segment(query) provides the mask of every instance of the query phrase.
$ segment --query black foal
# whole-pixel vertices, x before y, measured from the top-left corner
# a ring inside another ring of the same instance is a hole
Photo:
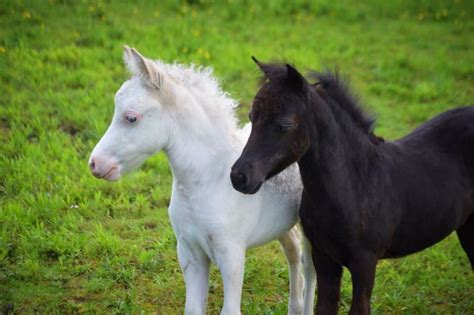
[[[255,60],[265,74],[264,82],[255,97],[250,116],[252,127],[251,134],[241,156],[232,168],[231,177],[234,188],[244,193],[256,193],[263,181],[278,173],[292,163],[298,161],[304,187],[300,216],[304,231],[312,246],[314,263],[317,273],[318,297],[316,309],[319,314],[336,314],[338,310],[342,269],[345,265],[352,274],[353,296],[350,314],[370,314],[370,300],[374,282],[377,261],[382,258],[401,257],[424,249],[440,241],[453,231],[457,231],[460,242],[474,269],[474,106],[449,110],[426,122],[404,138],[391,142],[377,137],[372,133],[373,121],[365,115],[343,82],[334,74],[317,75],[318,84],[310,85],[293,67],[263,64]]]

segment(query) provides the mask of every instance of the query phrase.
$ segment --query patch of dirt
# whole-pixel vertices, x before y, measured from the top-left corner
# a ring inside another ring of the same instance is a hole
[[[81,131],[81,129],[73,124],[74,123],[64,123],[59,126],[59,130],[68,134],[74,137],[75,136]]]
[[[157,226],[157,224],[153,222],[148,222],[144,224],[144,227],[147,229],[155,229]]]
[[[10,133],[11,127],[9,123],[9,120],[5,117],[0,117],[0,133],[3,134],[8,135],[9,131]]]

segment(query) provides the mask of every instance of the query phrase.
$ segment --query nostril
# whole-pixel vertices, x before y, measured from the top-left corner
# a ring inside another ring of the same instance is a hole
[[[245,184],[246,182],[246,175],[242,172],[238,172],[237,177],[238,182],[241,184]]]
[[[95,170],[95,163],[94,159],[91,159],[90,164],[89,162],[89,166],[92,172],[96,171]]]
[[[248,184],[248,180],[247,175],[243,171],[233,168],[231,172],[231,180],[232,184],[236,189],[243,188]]]

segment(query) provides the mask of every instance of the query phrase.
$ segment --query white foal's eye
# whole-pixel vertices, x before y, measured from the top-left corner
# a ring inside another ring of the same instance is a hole
[[[137,117],[133,115],[129,114],[128,113],[125,117],[126,120],[130,123],[135,123],[137,121]]]

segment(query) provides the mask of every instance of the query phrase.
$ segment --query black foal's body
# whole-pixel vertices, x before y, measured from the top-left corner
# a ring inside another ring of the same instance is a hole
[[[370,309],[370,297],[373,285],[377,260],[381,258],[401,257],[424,249],[440,241],[456,229],[460,240],[474,268],[474,175],[472,167],[474,163],[474,108],[468,107],[447,112],[423,125],[412,134],[395,142],[368,143],[366,154],[367,159],[355,162],[343,156],[339,157],[332,155],[332,150],[326,151],[331,155],[326,161],[334,165],[324,167],[319,159],[326,153],[321,152],[322,138],[312,144],[298,162],[305,187],[300,214],[305,233],[313,247],[313,257],[318,277],[318,287],[321,294],[318,298],[318,311],[325,314],[337,312],[340,281],[343,265],[349,269],[353,278],[353,302],[350,313],[368,313]]]
[[[422,125],[406,137],[393,142],[386,142],[372,134],[372,121],[365,116],[343,83],[335,75],[327,74],[318,77],[320,84],[312,86],[291,66],[282,67],[258,63],[268,79],[261,87],[255,99],[251,113],[252,133],[242,155],[233,167],[231,178],[235,189],[245,193],[254,193],[264,180],[279,172],[294,161],[298,161],[304,186],[300,216],[304,231],[313,248],[313,257],[318,279],[318,293],[317,312],[323,314],[336,314],[338,309],[342,267],[346,266],[352,274],[353,290],[351,314],[370,314],[370,298],[374,282],[377,259],[404,256],[424,249],[440,241],[453,231],[457,231],[460,242],[474,269],[474,107],[459,108],[445,112]]]

